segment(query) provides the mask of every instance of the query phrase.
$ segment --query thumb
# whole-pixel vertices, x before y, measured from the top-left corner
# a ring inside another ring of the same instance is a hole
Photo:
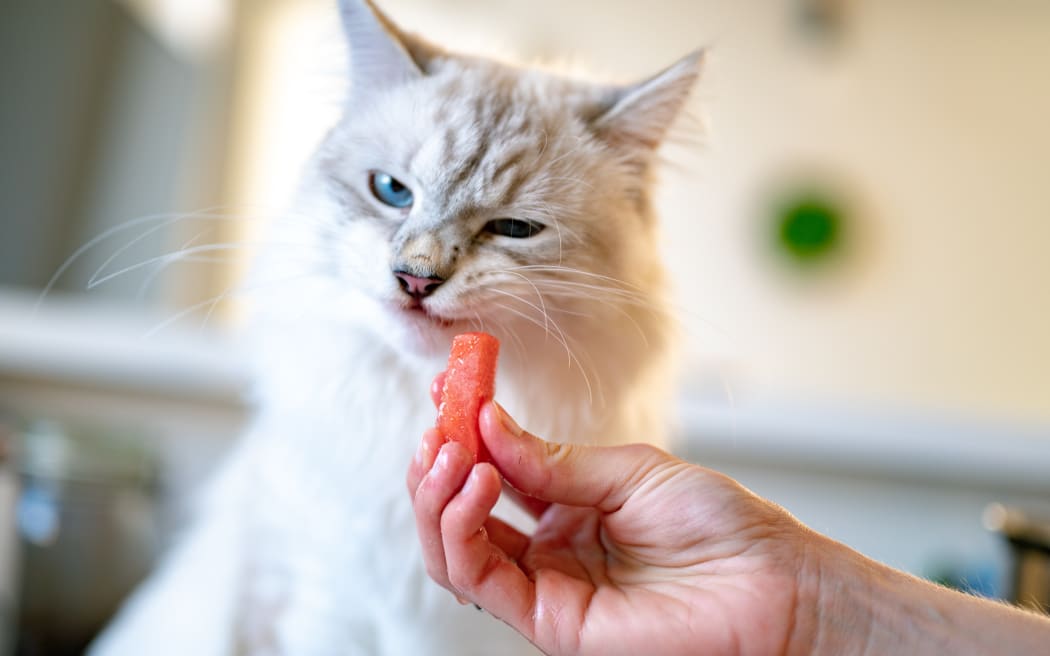
[[[490,401],[482,407],[479,418],[480,431],[493,463],[512,486],[524,494],[547,502],[596,508],[604,512],[617,511],[638,488],[666,466],[680,464],[678,459],[655,447],[643,444],[609,447],[590,446],[577,444],[547,442],[525,431],[496,403]]]

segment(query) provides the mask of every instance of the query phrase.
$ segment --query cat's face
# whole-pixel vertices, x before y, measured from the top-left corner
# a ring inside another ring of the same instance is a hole
[[[525,332],[557,317],[560,302],[546,308],[545,291],[563,299],[572,288],[551,281],[595,282],[563,268],[631,280],[619,261],[630,253],[632,240],[646,241],[640,180],[588,132],[567,94],[527,83],[519,74],[492,66],[468,67],[449,60],[434,74],[385,94],[348,115],[326,144],[321,164],[327,193],[341,209],[342,237],[331,244],[345,282],[358,288],[386,315],[390,330],[402,329],[429,342],[427,334],[506,327]]]
[[[349,314],[360,316],[393,343],[416,351],[441,352],[454,333],[481,329],[523,343],[547,337],[562,341],[581,338],[566,327],[607,315],[610,307],[661,283],[647,196],[652,151],[696,76],[696,60],[688,60],[646,84],[628,88],[594,85],[475,59],[450,56],[397,31],[364,2],[348,0],[342,4],[353,58],[351,92],[343,120],[329,135],[315,159],[310,191],[323,213],[327,270],[348,293]]]

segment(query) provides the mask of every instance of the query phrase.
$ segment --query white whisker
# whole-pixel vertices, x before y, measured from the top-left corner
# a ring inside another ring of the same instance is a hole
[[[548,319],[548,314],[543,296],[533,282],[527,277],[521,274],[515,272],[507,271],[510,274],[523,280],[532,287],[540,304],[539,310],[544,317],[545,323],[545,330],[550,330],[546,326]]]
[[[149,258],[143,261],[127,266],[109,274],[89,281],[86,288],[90,290],[124,274],[158,263],[165,265],[171,262],[178,261],[185,255],[191,255],[199,253],[228,251],[244,248],[249,244],[227,243],[221,244],[210,244],[197,246]]]
[[[564,332],[561,329],[549,316],[543,308],[512,293],[498,288],[490,288],[490,291],[505,296],[509,297],[530,307],[538,311],[543,317],[543,323],[539,325],[544,328],[545,334],[555,336],[568,352],[568,344],[566,344]],[[557,333],[557,335],[551,332],[551,326]]]
[[[560,336],[548,331],[544,334],[550,335],[556,339],[564,348],[568,358],[568,365],[570,370],[574,364],[579,369],[588,391],[588,402],[593,404],[593,391],[589,376],[586,369],[577,357],[564,335],[558,327]],[[492,305],[502,308],[539,327],[545,326],[537,319],[508,305],[493,302]],[[512,294],[493,289],[490,291],[496,291],[517,301],[525,303],[535,309],[539,309],[534,305]],[[557,324],[552,323],[557,329]]]
[[[152,327],[141,335],[140,339],[147,339],[188,315],[202,308],[209,306],[213,307],[222,301],[233,296],[256,291],[308,277],[315,275],[314,271],[307,271],[291,276],[287,276],[274,280],[255,283],[238,287],[231,287],[219,294],[210,298],[193,304],[183,309]]]
[[[109,228],[82,245],[62,263],[48,281],[36,300],[33,310],[33,315],[36,316],[43,301],[63,274],[83,255],[92,248],[112,236],[121,232],[142,224],[160,220],[173,223],[173,217],[180,220],[187,215],[180,213],[170,213],[166,213],[149,215],[130,220]],[[198,213],[190,213],[189,217],[207,217],[209,212],[220,208],[214,207],[202,210]]]
[[[136,298],[140,300],[144,299],[146,292],[154,280],[165,270],[165,266],[163,265],[157,267],[146,276],[140,286]],[[222,262],[222,259],[203,255],[186,257],[184,261],[207,263],[210,262]],[[179,250],[183,250],[188,248],[200,237],[204,234],[204,230],[183,243]],[[110,260],[108,260],[93,274],[92,279],[94,279]]]

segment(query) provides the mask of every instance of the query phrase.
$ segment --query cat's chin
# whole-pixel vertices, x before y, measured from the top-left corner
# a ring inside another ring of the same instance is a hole
[[[418,324],[424,327],[430,327],[441,330],[453,327],[457,322],[453,320],[447,319],[434,314],[419,306],[413,307],[399,308],[397,312],[402,316],[403,320],[411,324]]]
[[[387,309],[387,324],[392,330],[384,331],[384,335],[394,346],[420,356],[442,356],[446,355],[453,336],[468,329],[464,322],[444,318],[418,306],[413,307],[393,306]]]

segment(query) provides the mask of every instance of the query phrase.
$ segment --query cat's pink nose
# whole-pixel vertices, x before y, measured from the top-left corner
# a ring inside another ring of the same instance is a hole
[[[445,280],[439,277],[418,277],[404,271],[395,271],[394,274],[398,280],[401,288],[405,293],[417,299],[421,299],[433,293]]]

